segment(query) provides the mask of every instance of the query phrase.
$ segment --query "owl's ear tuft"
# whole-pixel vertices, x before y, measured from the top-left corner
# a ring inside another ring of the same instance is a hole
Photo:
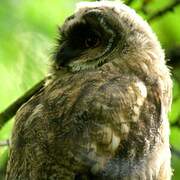
[[[58,26],[58,32],[61,33],[62,33],[62,29],[61,26]]]

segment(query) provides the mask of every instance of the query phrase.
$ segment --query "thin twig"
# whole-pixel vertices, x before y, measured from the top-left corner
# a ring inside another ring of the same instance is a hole
[[[180,128],[180,117],[178,117],[176,121],[170,124],[172,125],[169,126],[174,127]]]
[[[35,85],[23,95],[20,97],[8,107],[1,113],[0,114],[0,128],[10,119],[15,115],[17,111],[20,107],[23,104],[27,101],[37,92],[42,88],[45,80],[43,80],[41,81]]]
[[[9,139],[5,140],[1,140],[0,143],[0,147],[5,146],[9,146],[10,142],[9,144]]]
[[[166,14],[167,12],[172,11],[173,11],[176,6],[180,4],[180,0],[175,0],[174,2],[163,9],[160,10],[150,16],[147,21],[153,21],[153,20]]]
[[[180,158],[180,150],[179,150],[175,148],[171,145],[171,150],[172,154],[173,154],[179,158]]]

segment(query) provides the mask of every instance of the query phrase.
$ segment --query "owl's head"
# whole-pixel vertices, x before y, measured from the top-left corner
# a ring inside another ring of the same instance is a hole
[[[60,37],[58,41],[58,45],[56,49],[54,59],[56,68],[65,67],[74,72],[84,70],[97,68],[101,66],[118,58],[118,61],[126,61],[123,59],[129,58],[133,59],[133,54],[136,60],[138,54],[143,57],[142,52],[151,52],[148,56],[159,56],[155,59],[164,59],[163,53],[156,37],[152,32],[148,24],[129,7],[121,3],[105,1],[99,2],[83,2],[78,4],[76,12],[71,16],[66,19],[64,25],[60,29]]]

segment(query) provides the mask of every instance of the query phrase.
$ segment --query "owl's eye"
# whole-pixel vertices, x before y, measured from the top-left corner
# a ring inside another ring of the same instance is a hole
[[[99,45],[101,40],[100,41],[100,37],[99,37],[95,35],[96,36],[90,36],[86,38],[84,43],[86,48],[94,48],[98,46]]]

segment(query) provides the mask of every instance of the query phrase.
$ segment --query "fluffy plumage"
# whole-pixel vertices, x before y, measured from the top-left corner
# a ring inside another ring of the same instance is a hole
[[[167,114],[171,104],[171,94],[172,84],[169,71],[165,63],[163,51],[155,35],[147,23],[132,10],[124,4],[113,2],[96,2],[80,3],[74,15],[67,18],[61,29],[51,71],[51,77],[42,90],[35,95],[25,104],[21,107],[17,114],[12,137],[12,141],[6,179],[9,180],[16,179],[20,180],[33,179],[101,179],[143,180],[148,179],[169,180],[171,176],[169,140],[169,128]]]

